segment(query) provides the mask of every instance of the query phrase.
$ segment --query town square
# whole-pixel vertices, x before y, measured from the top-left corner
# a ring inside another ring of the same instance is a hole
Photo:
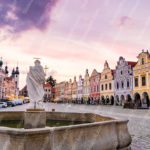
[[[149,18],[150,10],[150,0],[144,0],[66,0],[0,0],[0,150],[150,150],[150,49],[149,44],[150,24]]]

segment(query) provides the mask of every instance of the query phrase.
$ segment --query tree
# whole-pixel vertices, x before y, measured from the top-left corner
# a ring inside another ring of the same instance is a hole
[[[49,76],[46,81],[47,83],[48,81],[49,85],[50,83],[53,88],[56,84],[56,80],[51,76]]]

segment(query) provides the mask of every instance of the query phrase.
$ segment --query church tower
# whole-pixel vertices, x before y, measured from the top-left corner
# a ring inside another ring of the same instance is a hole
[[[20,72],[19,71],[19,67],[17,65],[14,76],[16,87],[16,94],[18,97],[19,93],[19,78]]]
[[[1,56],[0,63],[0,69],[2,69],[3,63],[2,58]]]
[[[5,70],[5,74],[7,78],[9,73],[7,64],[6,63]]]

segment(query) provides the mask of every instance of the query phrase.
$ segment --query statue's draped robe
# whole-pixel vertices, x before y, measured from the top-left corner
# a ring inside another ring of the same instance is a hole
[[[37,65],[39,66],[30,67],[30,70],[27,76],[27,88],[29,96],[32,102],[37,102],[43,99],[44,95],[44,92],[43,85],[45,81],[45,74],[42,66],[41,65]]]

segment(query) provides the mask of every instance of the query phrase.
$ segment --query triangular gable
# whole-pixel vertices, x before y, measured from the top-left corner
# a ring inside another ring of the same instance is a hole
[[[94,69],[91,75],[92,76],[94,76],[98,74],[98,73],[96,69]]]

